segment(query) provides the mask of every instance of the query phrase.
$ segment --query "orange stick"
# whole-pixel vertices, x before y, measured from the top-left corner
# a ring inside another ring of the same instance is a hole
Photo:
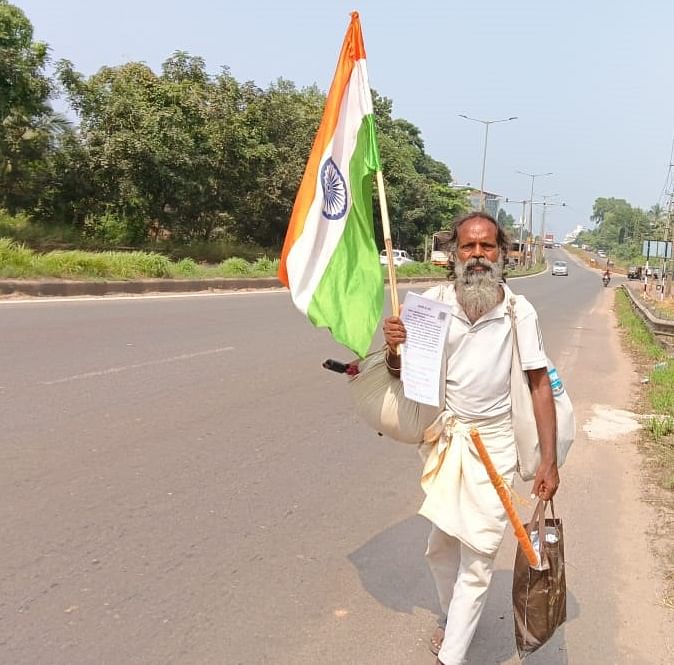
[[[502,478],[496,470],[477,429],[473,428],[470,432],[470,436],[485,467],[491,481],[499,496],[514,529],[515,535],[531,567],[537,567],[539,564],[539,559],[532,545],[528,535],[518,514],[512,503],[509,490],[506,486]]]

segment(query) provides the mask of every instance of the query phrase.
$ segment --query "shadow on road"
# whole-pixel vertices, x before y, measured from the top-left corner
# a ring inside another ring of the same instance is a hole
[[[364,589],[382,605],[397,612],[412,614],[415,608],[421,608],[437,615],[439,610],[433,579],[427,566],[424,555],[429,528],[428,522],[420,516],[413,516],[382,531],[347,557],[357,570]],[[515,648],[511,598],[512,570],[497,569],[494,573],[486,606],[468,655],[468,665],[487,664],[504,665],[519,662]],[[546,646],[525,660],[530,665],[568,665],[564,625]],[[579,606],[573,594],[567,588],[567,624],[579,616]]]
[[[357,570],[364,589],[383,605],[398,612],[411,614],[415,608],[422,608],[437,614],[440,610],[437,601],[434,582],[426,563],[424,555],[429,529],[427,520],[419,516],[413,516],[382,531],[350,555],[349,559]]]

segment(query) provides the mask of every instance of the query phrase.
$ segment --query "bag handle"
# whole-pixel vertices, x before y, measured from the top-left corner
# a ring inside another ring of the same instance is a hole
[[[527,529],[529,537],[534,527],[538,527],[539,541],[539,555],[541,562],[548,559],[545,545],[546,541],[546,523],[545,516],[547,505],[549,502],[555,529],[559,540],[559,531],[558,524],[554,508],[554,502],[552,498],[547,502],[543,499],[539,499]]]

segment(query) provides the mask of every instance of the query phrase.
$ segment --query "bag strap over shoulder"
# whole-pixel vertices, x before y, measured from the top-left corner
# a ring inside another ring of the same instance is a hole
[[[512,362],[514,366],[516,359],[519,364],[519,349],[517,336],[516,313],[515,311],[516,297],[511,294],[508,301],[507,312],[510,318],[512,335],[511,333],[512,341]]]

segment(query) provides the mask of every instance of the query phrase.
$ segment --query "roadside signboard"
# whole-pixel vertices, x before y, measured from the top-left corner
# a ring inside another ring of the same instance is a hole
[[[642,255],[648,258],[660,258],[671,259],[672,255],[672,241],[643,240],[643,244]]]

